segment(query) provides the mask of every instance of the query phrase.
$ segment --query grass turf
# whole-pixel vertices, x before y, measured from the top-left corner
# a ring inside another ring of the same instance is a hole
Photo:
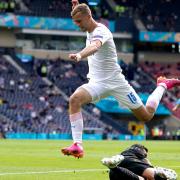
[[[138,142],[132,141],[84,141],[85,157],[81,159],[77,159],[70,157],[65,156],[60,153],[60,148],[70,145],[71,141],[43,140],[0,140],[0,180],[93,180],[108,180],[107,168],[103,166],[100,162],[101,158],[117,154],[129,146]],[[149,158],[153,165],[165,167],[174,169],[180,177],[180,141],[141,141],[140,143],[146,146],[149,150]]]

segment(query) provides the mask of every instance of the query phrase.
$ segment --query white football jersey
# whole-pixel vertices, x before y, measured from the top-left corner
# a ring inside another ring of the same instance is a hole
[[[98,27],[95,28],[93,32],[89,33],[87,32],[86,46],[88,46],[92,41],[96,40],[100,40],[102,44],[102,45],[97,52],[90,56],[88,58],[89,72],[87,76],[91,80],[97,82],[97,81],[110,80],[117,76],[118,74],[122,72],[122,71],[117,61],[118,61],[115,44],[113,38],[112,34],[108,28],[104,25],[100,23],[98,23]]]

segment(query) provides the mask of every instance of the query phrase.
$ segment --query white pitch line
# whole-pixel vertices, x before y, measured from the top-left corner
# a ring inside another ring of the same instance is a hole
[[[95,172],[108,171],[108,169],[73,169],[75,170],[71,169],[70,170],[66,170],[50,171],[44,171],[46,172],[41,171],[37,172],[39,171],[35,172],[13,172],[15,173],[11,172],[13,173],[9,172],[5,173],[0,173],[0,176],[15,175],[25,175],[38,174],[42,174],[57,173],[69,173],[84,172]],[[180,168],[180,166],[169,166],[166,168]]]
[[[84,172],[94,172],[105,171],[109,171],[106,169],[73,169],[75,170],[70,169],[72,170],[67,170],[51,171],[42,172],[44,171],[37,172],[39,171],[35,172],[13,172],[15,173],[11,172],[13,173],[9,172],[5,173],[0,173],[0,176],[13,175],[23,175],[28,174],[26,175],[35,174],[42,174],[57,173],[69,173]]]
[[[167,166],[170,168],[180,168],[180,166]]]

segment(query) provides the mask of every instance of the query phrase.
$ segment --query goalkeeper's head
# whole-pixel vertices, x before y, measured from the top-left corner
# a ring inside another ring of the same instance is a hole
[[[130,147],[136,148],[136,147],[141,149],[147,152],[148,154],[148,150],[144,145],[140,144],[134,144]]]
[[[140,144],[133,144],[129,149],[134,151],[137,156],[142,159],[147,157],[148,149],[144,146]]]

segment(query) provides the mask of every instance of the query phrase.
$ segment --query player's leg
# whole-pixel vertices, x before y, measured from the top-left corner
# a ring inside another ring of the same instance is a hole
[[[90,103],[92,101],[92,97],[90,93],[84,88],[82,87],[80,87],[70,96],[69,101],[69,114],[72,115],[77,113],[81,111],[81,107],[85,104]]]
[[[83,125],[83,119],[81,109],[82,106],[91,102],[98,100],[103,96],[104,96],[107,90],[104,85],[100,84],[101,83],[96,84],[92,83],[87,83],[78,88],[72,95],[69,100],[69,109],[70,119],[72,134],[73,139],[74,143],[72,146],[63,148],[61,152],[65,155],[71,155],[75,157],[83,157],[82,139]]]
[[[71,96],[69,100],[69,117],[71,125],[72,136],[74,144],[69,147],[66,147],[62,149],[62,153],[65,155],[71,155],[79,158],[82,157],[83,157],[82,136],[83,128],[83,119],[81,109],[82,105],[89,103],[92,101],[92,98],[88,91],[83,88],[78,88]]]
[[[123,88],[118,88],[113,91],[112,94],[118,101],[120,105],[121,106],[129,108],[137,118],[138,119],[144,122],[148,121],[152,118],[153,114],[149,113],[149,112],[143,104],[140,98],[133,88],[129,85],[125,83]]]
[[[149,97],[147,101],[146,106],[144,106],[139,97],[133,88],[129,85],[125,83],[123,88],[119,88],[114,91],[113,94],[119,102],[121,104],[129,108],[137,118],[138,119],[144,122],[146,122],[152,119],[156,110],[163,95],[166,90],[172,88],[176,86],[180,86],[180,80],[174,79],[168,79],[160,77],[160,78],[157,79],[157,87]]]
[[[171,169],[159,167],[155,167],[154,170],[154,172],[155,180],[162,180],[159,178],[164,178],[166,180],[166,179],[171,180],[177,180],[178,177],[175,171]]]
[[[156,88],[148,98],[147,103],[146,101],[146,106],[142,106],[136,109],[131,109],[133,113],[139,120],[148,121],[152,119],[154,115],[164,93],[167,89],[170,89],[176,86],[180,86],[180,80],[176,79],[168,79],[164,77],[159,77],[157,80],[157,86]]]
[[[88,91],[85,89],[80,87],[72,94],[69,100],[69,117],[71,125],[72,135],[74,143],[75,143],[81,144],[82,142],[83,123],[83,118],[81,110],[81,107],[85,104],[90,103],[92,100],[92,98]]]
[[[111,169],[110,170],[109,175],[109,179],[112,180],[121,180],[119,179],[126,180],[144,180],[144,178],[140,176],[137,175],[131,171],[125,168],[121,167],[116,167]]]
[[[166,179],[171,180],[175,180],[177,179],[177,175],[175,171],[174,170],[165,168],[158,167],[156,168],[149,168],[145,169],[142,175],[142,176],[148,180],[168,180]]]

